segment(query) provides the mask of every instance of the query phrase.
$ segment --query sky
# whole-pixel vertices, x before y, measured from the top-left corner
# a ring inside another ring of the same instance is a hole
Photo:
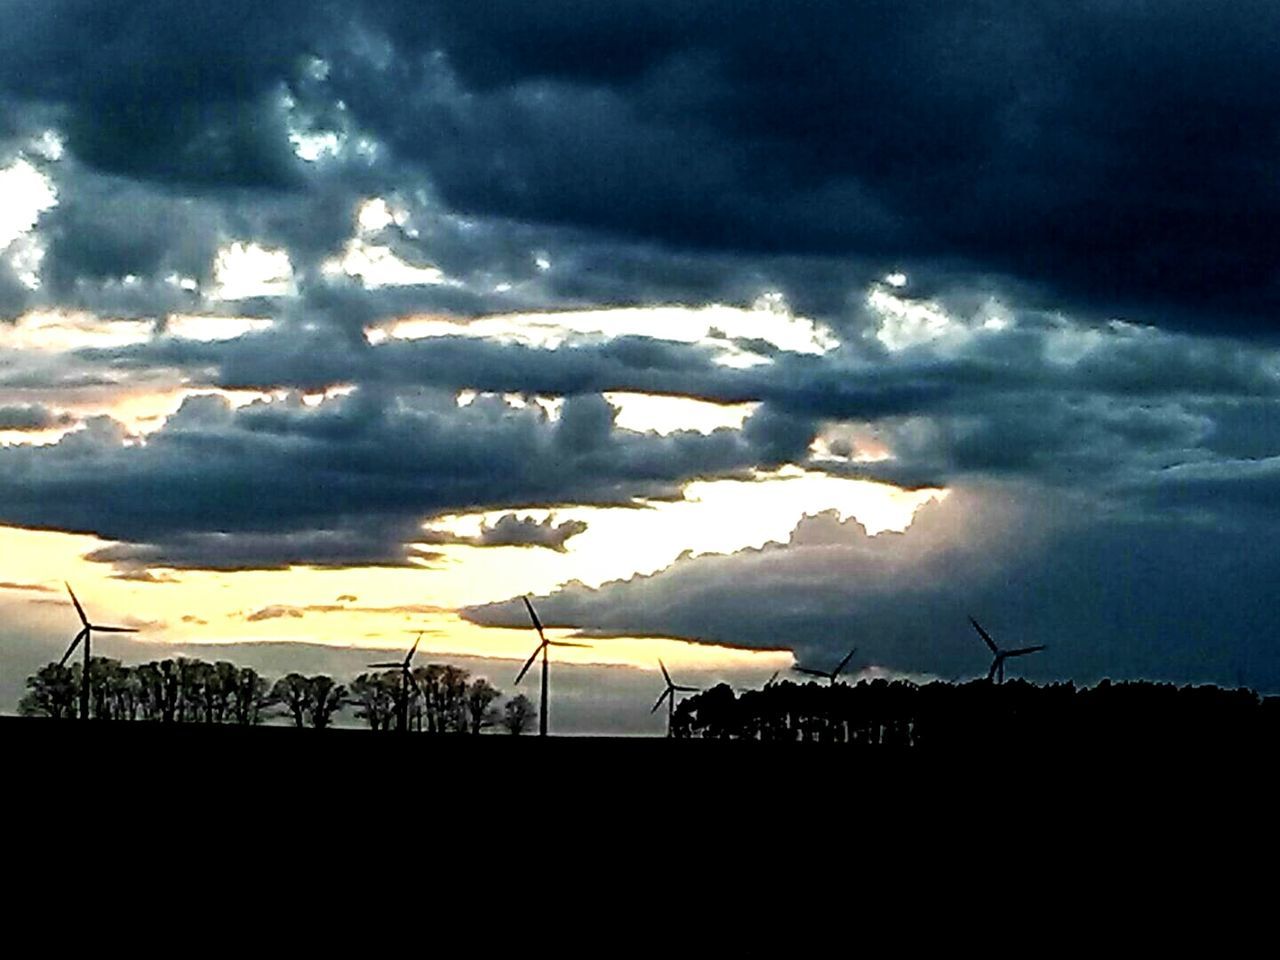
[[[1009,669],[1034,681],[1132,679],[1280,688],[1274,586],[1280,577],[1280,244],[1272,227],[1280,211],[1280,8],[1259,2],[896,2],[775,4],[741,0],[547,0],[541,4],[294,0],[190,4],[152,0],[0,0],[0,711],[15,710],[25,676],[63,651],[78,627],[61,582],[70,580],[94,619],[141,629],[95,648],[133,662],[181,653],[349,676],[423,631],[422,654],[483,674],[506,692],[536,641],[519,598],[530,594],[552,636],[591,644],[555,652],[552,727],[565,732],[657,733],[658,658],[685,684],[758,683],[791,666],[832,667],[854,644],[853,675],[956,680],[985,675],[990,657],[966,618],[975,615],[1001,644],[1048,646]]]

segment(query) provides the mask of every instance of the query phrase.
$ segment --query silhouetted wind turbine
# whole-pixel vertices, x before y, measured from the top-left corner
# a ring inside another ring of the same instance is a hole
[[[523,600],[533,624],[540,638],[540,643],[518,674],[514,683],[518,685],[540,654],[542,659],[541,670],[541,693],[539,713],[539,736],[547,736],[548,702],[548,650],[550,646],[587,647],[591,645],[561,641],[550,641],[545,637],[542,625],[529,599],[526,595]]]
[[[662,704],[664,699],[668,700],[668,726],[667,737],[671,736],[676,696],[676,692],[698,692],[699,688],[677,685],[672,680],[663,662],[659,659],[659,664],[666,683],[666,688],[651,710],[651,714],[656,712]]]
[[[999,647],[992,638],[971,615],[969,619],[973,626],[993,653],[994,657],[992,664],[986,679],[989,681],[996,677],[996,683],[1003,683],[1004,677],[1004,662],[1007,658],[1025,655],[1046,649],[1044,645],[1004,650]]]
[[[420,641],[423,631],[419,631],[414,643],[404,659],[400,662],[391,663],[369,664],[369,668],[397,669],[401,670],[401,701],[399,705],[398,727],[400,732],[408,732],[409,728],[408,706],[409,700],[409,687],[411,683],[417,689],[417,684],[410,671],[410,664]]]
[[[80,719],[88,719],[89,712],[91,640],[93,631],[108,633],[129,633],[138,632],[137,628],[128,628],[91,624],[82,607],[68,583],[65,583],[82,624],[82,629],[77,634],[59,662],[59,666],[63,666],[75,650],[78,644],[83,640],[84,650],[80,697]]]
[[[840,662],[833,671],[828,672],[807,668],[797,665],[792,668],[798,672],[814,676],[828,679],[830,684],[834,684],[837,678],[848,663],[856,651],[857,647],[853,647],[849,652]]]

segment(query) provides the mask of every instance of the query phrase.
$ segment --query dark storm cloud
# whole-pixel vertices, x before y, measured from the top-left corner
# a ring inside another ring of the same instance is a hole
[[[664,571],[591,589],[576,583],[534,602],[545,624],[622,635],[665,635],[772,650],[780,644],[795,650],[800,663],[828,668],[856,644],[859,663],[915,674],[959,678],[985,675],[991,656],[965,618],[974,614],[1005,647],[1047,643],[1047,651],[1016,662],[1016,674],[1039,680],[1072,679],[1085,684],[1106,677],[1251,684],[1265,690],[1280,690],[1280,667],[1269,644],[1277,626],[1270,591],[1280,564],[1274,520],[1225,550],[1220,533],[1210,526],[1098,515],[1084,502],[1056,502],[1029,490],[1006,486],[955,492],[947,501],[926,506],[906,533],[868,536],[856,522],[829,513],[801,520],[787,541],[731,554],[682,558]],[[516,626],[520,611],[507,601],[468,609],[463,616],[481,623]]]
[[[434,45],[444,49],[448,66],[425,70],[414,123],[390,117],[371,90],[348,79],[351,102],[401,151],[422,157],[447,200],[458,208],[594,228],[678,245],[775,253],[805,251],[942,261],[1034,281],[1075,304],[1214,328],[1267,321],[1277,305],[1275,242],[1268,227],[1280,203],[1270,170],[1280,91],[1280,14],[1270,3],[1084,4],[900,3],[811,3],[786,8],[756,3],[624,3],[594,10],[576,0],[530,5],[520,11],[458,0],[411,25],[389,4],[390,38],[405,58]]]
[[[277,1],[269,3],[228,2],[194,8],[179,2],[136,0],[62,0],[52,3],[17,1],[6,5],[0,43],[0,84],[14,96],[60,107],[69,148],[86,163],[98,169],[127,176],[208,186],[286,187],[292,182],[294,161],[272,96],[282,82],[297,73],[310,43],[306,35],[320,27],[326,5]]]
[[[854,282],[899,265],[945,276],[1023,280],[1054,304],[1210,329],[1266,327],[1280,300],[1272,230],[1280,195],[1269,172],[1280,105],[1280,10],[1261,2],[1152,4],[996,4],[985,1],[772,4],[715,0],[679,4],[632,0],[602,7],[572,0],[517,6],[468,3],[228,3],[206,6],[133,0],[8,3],[0,38],[0,95],[12,111],[55,124],[76,160],[95,170],[202,195],[312,195],[316,174],[291,152],[290,124],[368,141],[372,165],[361,188],[431,193],[454,213],[515,225],[555,225],[636,245],[756,259],[761,269],[786,259],[800,300],[805,257],[856,262]],[[586,252],[581,271],[565,270],[555,282],[562,291],[599,290]],[[306,217],[291,216],[288,231],[299,249],[307,244]],[[813,303],[840,304],[828,286],[815,285]],[[691,262],[690,291],[712,287]],[[31,129],[22,115],[7,126]]]

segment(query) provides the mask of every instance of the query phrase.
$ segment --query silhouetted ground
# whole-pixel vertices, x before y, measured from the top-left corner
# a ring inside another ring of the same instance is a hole
[[[1234,750],[1229,744],[1148,743],[1105,751],[1058,747],[1050,750],[993,735],[987,743],[945,752],[838,744],[630,738],[397,735],[358,730],[64,721],[0,716],[0,749],[10,772],[8,793],[57,802],[89,789],[95,805],[110,803],[162,812],[184,804],[220,809],[229,817],[285,809],[298,819],[331,816],[333,804],[358,803],[363,812],[401,816],[407,807],[421,813],[526,815],[536,804],[563,804],[610,817],[677,804],[692,813],[730,819],[766,818],[783,809],[823,818],[855,806],[944,816],[972,808],[984,816],[1059,813],[1088,818],[1104,803],[1118,817],[1131,803],[1148,804],[1145,816],[1158,819],[1196,799],[1248,803],[1274,795],[1269,783],[1277,754],[1275,743]]]

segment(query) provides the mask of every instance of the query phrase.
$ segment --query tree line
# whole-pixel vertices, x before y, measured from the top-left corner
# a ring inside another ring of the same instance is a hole
[[[306,676],[294,671],[272,682],[251,668],[224,661],[210,662],[195,658],[176,657],[130,666],[110,657],[92,657],[89,664],[89,717],[100,720],[252,725],[277,717],[288,718],[297,727],[326,728],[348,707],[374,731],[398,730],[402,716],[412,731],[475,734],[498,726],[515,735],[527,731],[534,716],[533,704],[523,694],[510,699],[498,710],[503,694],[484,678],[471,678],[469,672],[451,665],[431,664],[411,670],[411,685],[405,692],[399,670],[362,673],[347,686],[324,674]],[[20,715],[79,720],[83,665],[67,666],[51,661],[26,680],[26,692],[19,704]],[[407,691],[409,703],[401,704]]]
[[[1158,747],[1181,745],[1237,747],[1275,741],[1280,731],[1280,697],[1262,698],[1248,689],[1229,690],[1213,686],[1179,686],[1143,681],[1114,683],[1105,679],[1094,687],[1078,688],[1070,682],[1039,686],[1019,679],[998,685],[981,679],[966,683],[890,681],[880,678],[855,684],[775,683],[739,693],[724,683],[680,701],[673,717],[671,735],[682,738],[842,743],[875,747],[941,749],[985,748],[997,743],[1041,746]]]

